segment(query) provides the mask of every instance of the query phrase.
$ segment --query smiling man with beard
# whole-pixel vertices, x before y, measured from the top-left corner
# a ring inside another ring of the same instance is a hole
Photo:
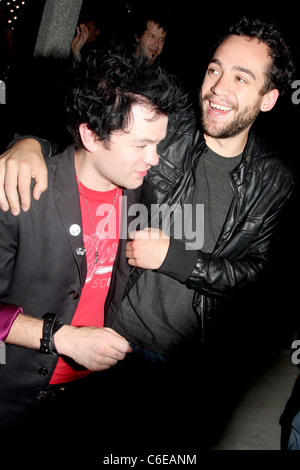
[[[249,130],[259,113],[271,110],[275,104],[279,95],[278,89],[269,90],[265,84],[267,70],[271,65],[267,44],[256,39],[245,36],[231,35],[224,40],[217,49],[208,66],[200,94],[200,106],[203,130],[208,147],[216,148],[222,156],[226,145],[228,156],[232,156],[230,144],[235,136],[234,143],[240,141],[242,151],[247,141]],[[226,140],[219,149],[216,143],[220,143],[219,139]],[[253,57],[252,61],[248,61],[249,57]]]
[[[178,346],[187,343],[200,332],[201,338],[209,337],[212,326],[229,324],[232,313],[229,299],[257,280],[265,269],[269,258],[270,244],[282,207],[291,194],[293,183],[291,174],[268,146],[250,132],[251,127],[260,112],[270,111],[283,91],[291,82],[293,66],[290,52],[276,26],[262,21],[244,18],[231,28],[216,48],[209,62],[200,92],[200,107],[202,132],[196,131],[194,142],[192,138],[194,129],[186,114],[170,126],[167,138],[159,147],[160,165],[144,180],[144,200],[168,205],[177,204],[176,220],[181,206],[183,214],[188,215],[187,204],[193,207],[190,223],[195,222],[195,207],[201,203],[204,207],[204,244],[201,237],[193,250],[188,248],[187,230],[179,240],[172,225],[167,236],[158,236],[153,227],[131,234],[133,240],[127,243],[127,256],[130,264],[136,268],[131,275],[132,284],[114,325],[117,331],[127,334],[131,341],[143,347],[167,356],[178,350]],[[167,182],[163,174],[174,180],[165,194],[161,179]],[[142,273],[137,268],[151,269]],[[187,133],[192,137],[187,144]],[[163,222],[159,228],[165,231]],[[179,169],[183,172],[178,178]]]

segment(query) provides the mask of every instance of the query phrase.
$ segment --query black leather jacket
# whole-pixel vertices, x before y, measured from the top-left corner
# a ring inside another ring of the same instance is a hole
[[[184,244],[177,240],[171,239],[170,248],[165,261],[158,271],[169,275],[186,284],[187,288],[194,290],[193,307],[197,315],[201,327],[209,326],[216,310],[222,302],[242,287],[257,280],[267,263],[271,237],[278,222],[279,213],[292,192],[293,184],[292,174],[274,155],[265,143],[250,133],[240,164],[231,172],[230,177],[234,198],[228,213],[221,233],[212,253],[185,250]],[[142,201],[150,210],[150,204],[178,204],[177,209],[180,212],[195,184],[195,168],[207,149],[203,135],[197,130],[193,111],[190,107],[183,115],[174,120],[170,120],[167,139],[159,146],[158,152],[160,156],[159,164],[151,169],[144,181]],[[143,270],[134,268],[131,273],[128,289],[137,281]]]

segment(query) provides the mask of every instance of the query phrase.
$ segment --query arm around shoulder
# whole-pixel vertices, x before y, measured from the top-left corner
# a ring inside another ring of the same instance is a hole
[[[10,145],[8,149],[0,158],[0,208],[4,211],[8,211],[10,207],[13,216],[20,214],[20,205],[25,212],[30,208],[31,195],[31,179],[35,178],[35,185],[33,191],[33,198],[38,200],[42,192],[46,190],[48,185],[47,178],[47,169],[42,153],[41,140],[29,137],[27,138],[19,138]],[[46,144],[45,140],[44,149],[49,155],[51,147]]]

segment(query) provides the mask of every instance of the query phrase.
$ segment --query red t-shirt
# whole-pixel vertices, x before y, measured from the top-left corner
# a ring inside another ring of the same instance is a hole
[[[113,266],[118,248],[120,221],[120,211],[122,196],[122,192],[117,187],[113,190],[105,192],[100,192],[89,189],[80,183],[79,189],[82,220],[83,237],[84,245],[86,250],[87,268],[87,275],[80,299],[71,324],[75,326],[90,326],[103,327],[104,321],[104,307],[111,280]],[[86,376],[91,371],[83,370],[76,370],[60,356],[57,365],[50,381],[50,384],[56,384],[65,382]],[[96,250],[98,254],[96,257]]]

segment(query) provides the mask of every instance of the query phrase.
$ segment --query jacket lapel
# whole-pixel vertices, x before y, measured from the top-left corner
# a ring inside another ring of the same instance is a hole
[[[78,268],[81,284],[83,287],[87,273],[87,268],[85,252],[83,241],[82,224],[79,195],[76,180],[74,160],[74,148],[72,146],[67,148],[60,158],[58,162],[54,183],[54,187],[59,191],[59,195],[56,201],[56,206],[66,234],[73,256]]]
[[[134,218],[134,215],[130,216],[128,214],[129,208],[135,203],[139,201],[141,192],[141,187],[134,190],[123,190],[123,195],[121,219],[121,225],[119,245],[117,254],[113,270],[109,292],[106,300],[105,317],[105,326],[111,327],[118,313],[122,301],[124,297],[127,283],[129,278],[130,268],[125,255],[125,251],[128,233],[128,226]]]

